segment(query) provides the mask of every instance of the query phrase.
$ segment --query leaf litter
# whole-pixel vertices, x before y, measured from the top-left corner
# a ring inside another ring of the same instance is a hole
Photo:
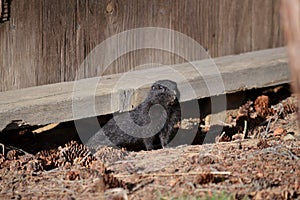
[[[170,199],[178,197],[209,197],[216,193],[227,193],[231,199],[300,199],[300,138],[296,120],[297,102],[293,95],[277,102],[272,105],[272,98],[262,93],[253,101],[247,102],[229,114],[227,121],[219,124],[210,124],[208,116],[204,119],[194,118],[184,119],[179,126],[186,131],[197,127],[199,136],[203,137],[216,127],[221,126],[223,131],[215,139],[216,143],[208,144],[182,145],[177,147],[148,151],[141,151],[131,152],[124,149],[117,149],[110,147],[103,147],[93,154],[82,144],[74,139],[61,145],[51,145],[47,148],[42,148],[33,142],[34,137],[25,135],[37,128],[22,130],[22,136],[26,138],[25,148],[15,147],[5,141],[1,140],[0,167],[0,199],[125,199]]]

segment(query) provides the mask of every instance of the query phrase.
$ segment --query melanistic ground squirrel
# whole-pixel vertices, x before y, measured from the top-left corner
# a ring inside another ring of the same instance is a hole
[[[160,80],[153,84],[145,100],[133,110],[128,112],[117,114],[102,127],[94,136],[90,138],[87,144],[88,147],[95,150],[104,145],[122,147],[126,148],[128,150],[139,150],[143,149],[147,150],[158,149],[166,146],[175,136],[178,130],[178,125],[181,119],[181,111],[179,101],[180,95],[176,83],[169,80]]]

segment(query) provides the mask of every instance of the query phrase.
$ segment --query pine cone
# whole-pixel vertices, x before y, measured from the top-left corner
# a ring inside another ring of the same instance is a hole
[[[94,158],[91,153],[83,144],[79,144],[75,141],[71,141],[64,146],[66,147],[59,147],[58,150],[58,159],[56,162],[56,166],[63,167],[79,164],[82,166],[89,166],[92,160],[94,160]]]
[[[16,150],[11,150],[7,152],[6,158],[9,160],[14,160],[18,159],[18,154]]]
[[[103,177],[103,181],[107,190],[109,188],[124,187],[128,187],[127,183],[124,182],[113,176],[113,174],[108,170],[107,169],[103,162],[98,160],[96,160],[92,162],[91,169],[94,170],[98,171],[102,176]]]
[[[39,160],[35,159],[30,161],[25,165],[24,169],[25,167],[27,171],[30,172],[36,172],[45,170],[43,168],[42,162]]]
[[[283,100],[279,103],[271,107],[272,109],[273,114],[280,114],[280,116],[284,118],[285,117],[289,114],[297,112],[298,108],[297,106],[297,102],[296,98],[292,96],[293,97],[288,97],[287,99]]]
[[[122,159],[128,155],[128,152],[123,149],[119,149],[111,147],[107,147],[105,146],[96,151],[98,152],[96,152],[94,155],[94,157],[101,161],[105,163],[112,163]]]
[[[37,159],[40,160],[41,160],[42,165],[45,170],[49,170],[54,168],[56,167],[56,163],[59,158],[58,151],[59,150],[53,149],[51,150],[45,150],[38,152],[38,154],[36,156]]]
[[[270,114],[269,105],[269,97],[264,95],[260,95],[262,96],[257,97],[254,104],[255,110],[259,116],[264,117],[264,118],[268,116]]]
[[[240,106],[236,120],[237,119],[238,121],[238,118],[243,117],[247,117],[247,119],[250,115],[250,114],[254,112],[253,107],[253,103],[252,101],[248,101],[247,103],[241,106]]]
[[[297,110],[297,103],[295,98],[291,97],[288,98],[282,101],[284,112],[286,114],[295,113]]]

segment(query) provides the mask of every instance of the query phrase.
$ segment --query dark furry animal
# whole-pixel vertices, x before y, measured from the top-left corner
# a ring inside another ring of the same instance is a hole
[[[143,149],[150,150],[165,147],[172,139],[176,134],[178,130],[178,124],[181,119],[181,113],[179,101],[179,91],[175,82],[168,80],[161,80],[154,83],[151,88],[145,101],[138,105],[134,110],[116,115],[99,131],[88,141],[87,146],[92,149],[96,149],[104,145],[122,147],[124,147],[128,150],[139,150]]]

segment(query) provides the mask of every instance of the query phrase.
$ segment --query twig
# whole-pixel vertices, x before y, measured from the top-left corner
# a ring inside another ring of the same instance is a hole
[[[150,184],[148,185],[156,188],[159,188],[169,190],[172,188],[169,186],[165,186],[158,184]]]
[[[264,139],[266,137],[269,131],[270,124],[272,119],[274,118],[272,116],[268,121],[268,123],[265,131],[263,135]]]
[[[91,153],[91,152],[87,152],[89,153],[78,163],[81,164],[88,158],[89,155],[90,157]]]
[[[194,190],[195,195],[196,194],[200,192],[207,192],[212,193],[213,190],[209,188],[196,188],[198,189]]]
[[[225,133],[225,132],[224,130],[218,139],[217,143],[219,143],[222,138],[224,137]]]
[[[150,184],[153,183],[153,179],[151,180],[149,180],[145,182],[137,184],[132,190],[131,189],[129,193],[133,193],[141,188],[145,187],[145,186]]]
[[[5,145],[1,143],[0,144],[1,148],[2,146],[2,152],[4,156],[5,154]]]
[[[195,183],[189,182],[187,182],[186,185],[190,186],[192,190],[195,190],[196,188],[194,184]]]
[[[60,172],[68,172],[69,170],[62,169],[58,168],[55,168],[47,171],[43,171],[43,174],[46,174]]]
[[[270,153],[275,155],[284,156],[288,157],[292,159],[299,160],[300,158],[293,153],[288,149],[281,145],[280,145],[273,147],[269,147],[262,150],[258,150],[252,153],[253,154],[248,154],[249,157],[254,156],[260,154],[265,154]]]
[[[284,111],[284,107],[282,103],[277,104],[279,105],[280,109],[279,112],[277,108],[276,112],[277,110],[275,117],[274,115],[275,120],[274,121],[274,125],[276,123],[279,117],[283,112]]]
[[[165,177],[176,176],[180,176],[197,175],[205,174],[218,175],[231,175],[231,172],[225,171],[217,171],[213,172],[196,172],[180,173],[169,174],[163,173],[158,173],[142,174],[115,174],[114,177],[119,178],[124,178],[136,175],[139,175],[145,177],[152,176]]]
[[[244,125],[243,136],[242,140],[245,140],[247,131],[247,120],[244,120]]]
[[[280,145],[279,146],[266,148],[267,149],[262,150],[263,153],[270,153],[281,156],[287,156],[293,159],[298,160],[300,159],[299,157],[294,154],[288,149],[284,148],[283,151],[284,152],[278,152],[278,149],[280,149],[284,147]]]
[[[280,109],[278,110],[277,108],[276,111],[277,111],[275,115],[271,117],[268,121],[268,123],[265,131],[263,137],[266,137],[268,134],[270,127],[271,122],[274,118],[274,124],[276,123],[279,117],[282,113],[284,111],[284,107],[283,106],[282,103],[278,104],[279,106],[280,104]]]
[[[12,146],[7,146],[7,149],[10,149],[19,151],[25,154],[26,155],[33,155],[19,148]]]
[[[117,194],[122,195],[122,199],[127,200],[128,200],[128,198],[127,191],[122,188],[114,188],[112,189],[106,190],[104,194],[105,195],[105,199],[115,199],[113,198],[112,198],[114,194]]]
[[[55,128],[56,127],[61,123],[51,123],[53,124],[49,124],[40,128],[33,130],[32,133],[37,134],[47,131],[48,131]]]
[[[219,121],[223,126],[227,126],[231,128],[234,126],[231,124],[229,124],[220,120]]]

